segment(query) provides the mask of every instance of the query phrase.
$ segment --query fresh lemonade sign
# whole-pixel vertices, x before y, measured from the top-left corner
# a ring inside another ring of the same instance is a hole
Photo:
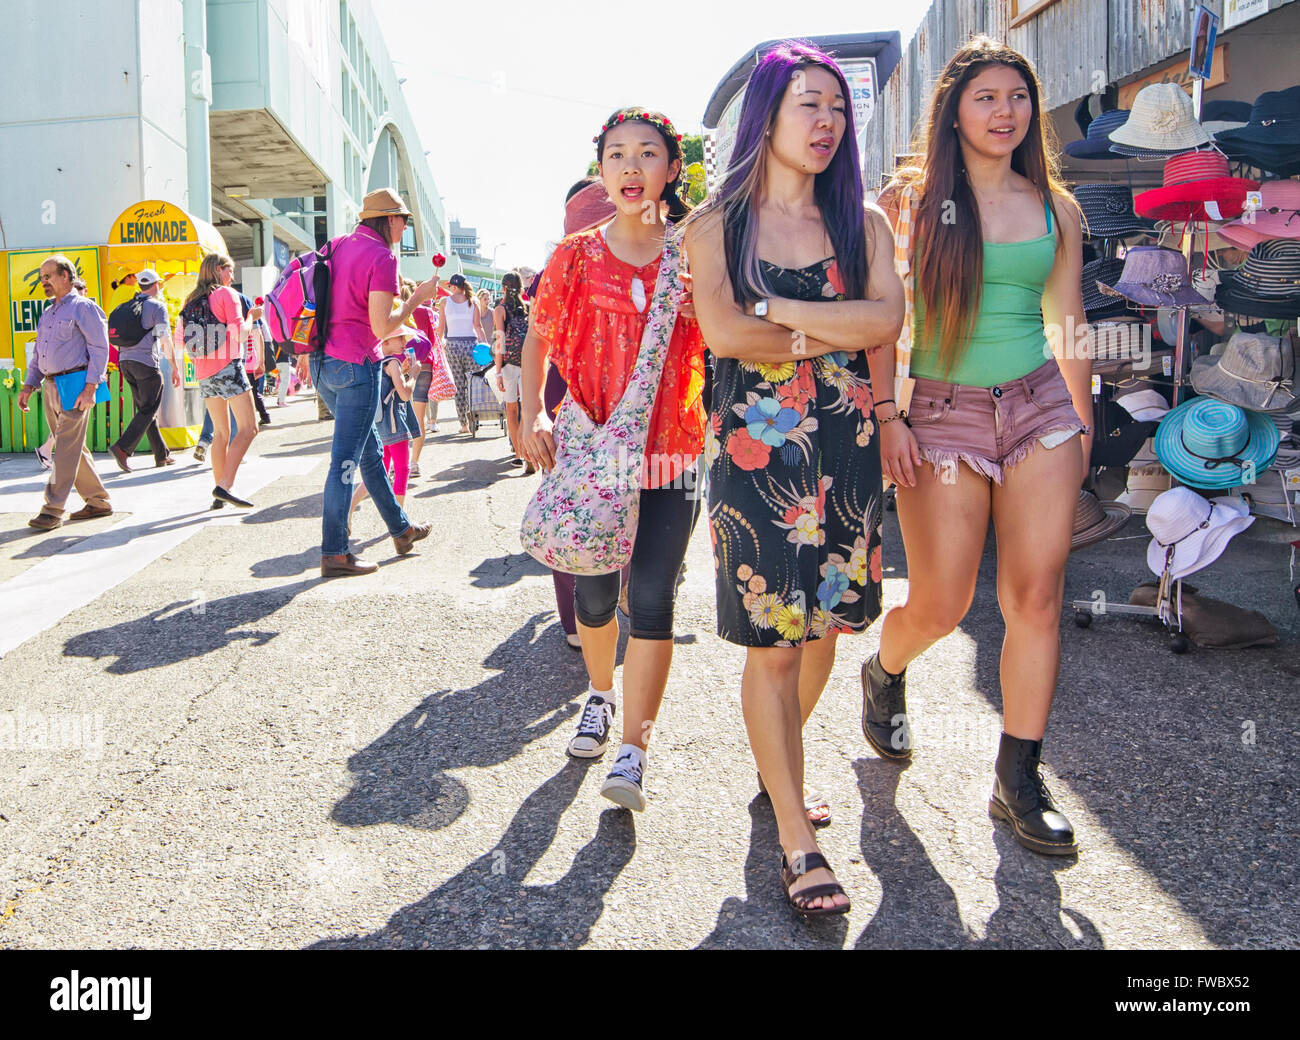
[[[72,249],[52,249],[8,252],[9,328],[15,367],[26,370],[29,346],[34,344],[39,318],[49,304],[40,281],[40,267],[47,258],[56,253],[62,253],[74,264],[80,276],[87,284],[86,295],[98,303],[101,297],[100,288],[98,250],[94,246]]]

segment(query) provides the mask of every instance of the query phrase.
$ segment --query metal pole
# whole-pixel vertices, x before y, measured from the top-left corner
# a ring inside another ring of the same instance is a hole
[[[1178,322],[1174,361],[1172,403],[1175,407],[1181,403],[1183,382],[1186,369],[1190,319],[1187,306],[1178,308]],[[1180,244],[1185,266],[1190,278],[1191,260],[1194,252],[1195,222],[1191,220]],[[1193,91],[1192,96],[1195,118],[1200,121],[1202,106],[1203,81],[1198,77],[1193,79]]]

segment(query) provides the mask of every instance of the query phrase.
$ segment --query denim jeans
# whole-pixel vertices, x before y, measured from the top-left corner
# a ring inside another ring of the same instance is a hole
[[[214,438],[214,427],[211,415],[205,407],[204,412],[204,419],[199,440],[199,443],[210,448]],[[230,430],[230,438],[236,436],[238,432],[237,422],[233,411],[228,410]]]
[[[390,533],[395,536],[404,533],[410,526],[409,518],[396,500],[383,465],[382,452],[374,424],[378,404],[380,375],[379,368],[372,360],[357,364],[326,356],[322,361],[314,354],[310,362],[312,379],[319,394],[335,417],[330,465],[324,491],[321,555],[343,555],[349,552],[347,525],[353,491],[359,475]]]

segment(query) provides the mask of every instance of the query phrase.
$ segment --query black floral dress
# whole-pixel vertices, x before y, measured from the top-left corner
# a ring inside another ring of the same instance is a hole
[[[710,529],[714,548],[719,636],[746,647],[796,646],[831,632],[861,632],[881,611],[882,476],[866,354],[838,352],[799,360],[794,341],[791,360],[773,365],[717,358],[713,410],[704,454],[709,467]],[[797,271],[763,264],[766,277],[776,295],[803,300],[845,300],[833,257]]]

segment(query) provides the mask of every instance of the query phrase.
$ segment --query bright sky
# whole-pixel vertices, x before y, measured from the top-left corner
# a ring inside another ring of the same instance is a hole
[[[748,0],[743,4],[710,0],[633,6],[614,16],[609,6],[567,0],[502,0],[480,7],[438,7],[436,21],[427,17],[428,8],[402,0],[372,0],[414,119],[448,215],[478,229],[482,252],[501,266],[541,266],[548,243],[561,238],[564,194],[595,156],[592,141],[609,112],[632,103],[662,110],[684,133],[701,131],[705,105],[720,80],[742,55],[763,41],[791,37],[897,30],[905,47],[930,5],[930,0],[894,0],[889,4],[823,4],[805,8],[788,0]]]

